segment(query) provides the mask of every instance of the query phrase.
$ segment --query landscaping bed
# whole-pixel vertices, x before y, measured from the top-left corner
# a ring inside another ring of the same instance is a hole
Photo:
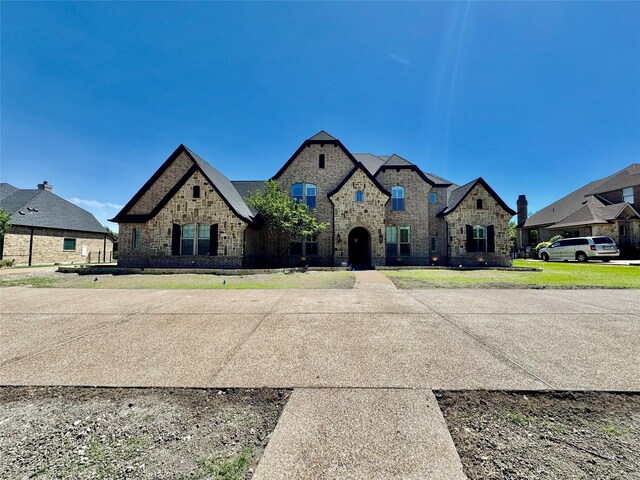
[[[595,392],[557,393],[544,392],[530,393],[471,391],[437,392],[437,397],[467,475],[471,479],[640,479],[640,395]]]
[[[289,396],[290,391],[265,389],[253,390],[161,389],[52,387],[0,387],[0,478],[141,478],[243,479],[251,477]]]

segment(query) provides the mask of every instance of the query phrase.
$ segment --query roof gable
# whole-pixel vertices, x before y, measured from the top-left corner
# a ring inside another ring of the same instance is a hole
[[[342,188],[357,171],[361,170],[367,177],[381,192],[390,197],[391,193],[382,186],[377,180],[362,164],[358,164],[353,168],[347,176],[341,181],[339,185],[327,194],[329,198],[339,192]]]
[[[447,208],[446,206],[437,216],[445,216],[453,212],[473,190],[478,185],[482,185],[485,189],[503,209],[512,215],[517,213],[507,205],[488,184],[482,177],[480,177],[450,192]]]
[[[193,174],[195,171],[199,171],[228,206],[238,217],[247,222],[252,222],[253,214],[231,182],[221,173],[196,154],[181,144],[115,217],[109,221],[121,223],[134,222],[145,222],[156,216],[159,212]],[[182,153],[186,154],[193,164],[187,171],[155,206],[149,213],[136,215],[126,213],[134,206],[169,167]]]
[[[351,154],[341,142],[325,132],[322,131],[317,134],[304,141],[301,145],[272,178],[274,180],[278,179],[287,169],[305,148],[311,145],[316,144],[324,145],[325,144],[335,145],[340,148],[351,161],[355,165],[359,164],[355,157]]]

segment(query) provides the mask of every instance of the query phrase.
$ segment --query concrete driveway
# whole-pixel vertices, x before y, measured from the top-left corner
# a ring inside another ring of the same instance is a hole
[[[17,287],[0,291],[0,384],[50,384],[144,386],[283,387],[362,387],[451,389],[579,389],[640,390],[640,293],[636,290],[309,290],[199,291],[37,289]]]
[[[632,290],[396,290],[383,283],[380,288],[344,290],[218,290],[200,291],[41,289],[19,287],[0,289],[0,384],[31,385],[265,387],[296,388],[253,477],[257,479],[292,478],[398,478],[465,479],[461,463],[431,389],[561,389],[640,390],[640,291]]]

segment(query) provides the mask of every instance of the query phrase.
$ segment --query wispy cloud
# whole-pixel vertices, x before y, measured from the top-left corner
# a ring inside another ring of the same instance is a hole
[[[404,65],[410,65],[411,63],[410,59],[405,55],[399,54],[390,54],[389,57],[398,63]]]
[[[109,208],[118,210],[123,208],[125,206],[111,203],[107,202],[101,202],[96,200],[92,200],[82,199],[75,197],[71,198],[71,202],[77,205],[85,206],[90,207],[102,209]]]

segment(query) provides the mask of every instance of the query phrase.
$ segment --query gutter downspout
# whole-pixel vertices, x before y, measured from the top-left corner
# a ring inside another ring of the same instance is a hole
[[[30,234],[29,252],[28,265],[29,266],[33,265],[32,264],[32,259],[33,241],[34,231],[34,227],[31,227]]]

